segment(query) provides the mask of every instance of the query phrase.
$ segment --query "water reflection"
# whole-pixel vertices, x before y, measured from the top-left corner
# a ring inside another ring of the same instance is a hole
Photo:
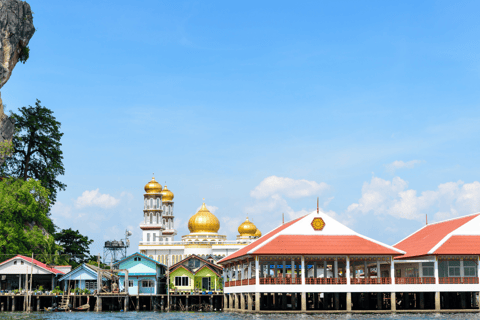
[[[129,312],[125,313],[119,312],[107,312],[97,313],[93,312],[83,313],[68,312],[48,313],[40,313],[34,312],[29,314],[25,313],[0,313],[0,319],[20,319],[85,320],[123,319],[128,320],[132,319],[151,320],[165,319],[168,320],[266,320],[312,320],[321,319],[356,320],[373,319],[378,320],[385,319],[408,320],[414,320],[418,319],[423,320],[437,320],[450,319],[455,320],[472,319],[476,319],[480,320],[480,314],[476,313],[448,314],[350,314],[253,314],[231,313],[226,312],[218,313],[201,313],[179,312],[162,313],[152,312]]]

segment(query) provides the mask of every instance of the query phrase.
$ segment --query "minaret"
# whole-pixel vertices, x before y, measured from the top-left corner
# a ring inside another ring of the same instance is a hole
[[[144,220],[140,227],[143,233],[142,242],[151,243],[158,242],[162,240],[162,231],[164,230],[164,226],[162,223],[162,186],[152,176],[152,180],[145,186],[144,203]]]
[[[173,202],[174,195],[167,187],[167,185],[165,185],[162,191],[162,212],[163,210],[162,223],[164,227],[162,241],[173,241],[176,234],[177,234],[174,223],[174,200]]]

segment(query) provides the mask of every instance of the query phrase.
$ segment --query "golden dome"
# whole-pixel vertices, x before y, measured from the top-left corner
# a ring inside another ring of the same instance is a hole
[[[156,181],[154,177],[152,177],[152,180],[148,183],[145,186],[145,192],[149,194],[152,193],[158,193],[162,192],[162,186],[157,182]]]
[[[238,231],[241,237],[242,236],[254,236],[257,230],[256,226],[251,222],[249,221],[248,216],[245,221],[238,227]]]
[[[257,231],[256,231],[254,236],[259,238],[260,236],[261,238],[262,234],[260,230],[258,228]]]
[[[174,197],[174,195],[167,187],[167,185],[166,184],[161,192],[162,194],[162,201],[172,201]]]
[[[217,217],[210,212],[206,207],[204,202],[201,209],[194,215],[190,218],[188,223],[188,227],[191,233],[217,233],[220,227],[220,223]]]

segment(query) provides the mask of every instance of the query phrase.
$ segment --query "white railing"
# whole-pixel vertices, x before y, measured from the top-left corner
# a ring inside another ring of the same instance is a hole
[[[160,241],[161,242],[155,241],[140,241],[139,245],[161,245],[165,246],[174,245],[178,246],[179,245],[189,245],[193,244],[198,245],[206,244],[217,245],[222,245],[226,244],[230,245],[234,245],[238,244],[239,245],[247,244],[250,242],[240,241],[231,240],[229,241],[184,241],[164,241],[166,242]]]

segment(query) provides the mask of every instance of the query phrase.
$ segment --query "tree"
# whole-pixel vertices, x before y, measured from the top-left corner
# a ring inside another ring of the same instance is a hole
[[[54,231],[54,224],[47,215],[49,209],[50,201],[48,197],[49,191],[42,186],[40,182],[33,179],[21,180],[23,179],[7,178],[0,181],[0,251],[2,260],[17,254],[31,255],[32,251],[36,255],[44,252],[52,254],[57,250],[62,249],[55,242],[55,238],[51,235]]]
[[[75,231],[70,228],[68,229],[64,229],[54,235],[57,243],[59,245],[63,248],[62,250],[62,254],[66,254],[70,256],[70,262],[74,268],[75,267],[82,263],[89,261],[90,255],[89,245],[94,242],[86,236],[81,235],[78,230]]]
[[[16,132],[13,139],[13,155],[7,158],[2,168],[3,175],[19,178],[26,180],[30,178],[40,181],[43,186],[49,190],[49,197],[51,206],[55,203],[58,190],[65,190],[66,185],[58,180],[57,177],[65,173],[63,162],[63,153],[60,149],[61,145],[60,141],[63,135],[59,130],[61,125],[53,115],[53,111],[40,105],[41,102],[37,99],[34,107],[30,106],[20,108],[19,114],[12,113],[11,117],[15,120],[16,126]]]

